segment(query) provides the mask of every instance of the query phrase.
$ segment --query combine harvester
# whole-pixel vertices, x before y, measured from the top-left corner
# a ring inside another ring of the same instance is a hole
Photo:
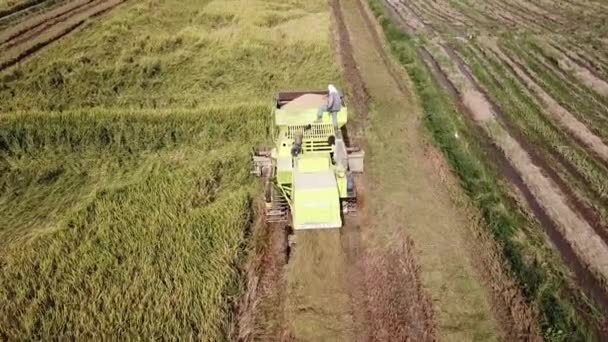
[[[356,191],[353,173],[363,173],[364,152],[356,148],[346,146],[341,130],[347,122],[347,110],[342,97],[342,108],[337,117],[338,128],[333,126],[331,116],[325,113],[321,122],[316,122],[318,109],[329,92],[317,91],[307,92],[281,92],[275,97],[273,114],[274,118],[273,135],[276,144],[271,148],[264,148],[254,152],[252,164],[252,174],[266,178],[265,197],[265,216],[267,222],[284,222],[295,230],[340,228],[343,224],[343,215],[356,211]]]

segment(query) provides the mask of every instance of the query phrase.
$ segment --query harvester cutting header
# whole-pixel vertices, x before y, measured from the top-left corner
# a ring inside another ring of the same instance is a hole
[[[309,229],[341,228],[343,214],[356,211],[356,191],[353,173],[363,173],[363,164],[364,152],[355,147],[347,147],[341,130],[347,122],[347,108],[342,97],[330,86],[328,91],[280,92],[275,97],[273,115],[275,145],[271,148],[260,149],[253,154],[252,174],[266,178],[265,197],[265,213],[267,222],[290,222],[294,230]],[[332,95],[340,101],[338,106],[332,102]]]

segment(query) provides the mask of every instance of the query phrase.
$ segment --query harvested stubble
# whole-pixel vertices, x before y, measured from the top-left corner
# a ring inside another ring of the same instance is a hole
[[[553,249],[546,244],[546,238],[540,226],[517,206],[504,183],[497,181],[498,171],[483,153],[483,145],[479,145],[477,133],[466,125],[448,93],[444,92],[420,59],[417,50],[426,39],[405,33],[387,13],[380,0],[367,0],[381,25],[393,53],[409,74],[420,97],[425,113],[424,122],[448,161],[454,173],[458,176],[463,187],[480,210],[489,231],[502,249],[502,253],[509,266],[510,274],[522,290],[525,297],[539,312],[538,323],[546,340],[563,341],[583,341],[593,339],[593,325],[601,324],[601,316],[580,289],[573,289],[570,274]],[[589,315],[582,314],[580,307],[588,311]]]
[[[226,339],[229,333],[230,306],[241,287],[238,267],[251,219],[250,201],[255,189],[249,178],[249,147],[261,142],[267,133],[268,106],[248,106],[200,111],[130,112],[92,112],[17,114],[0,117],[0,324],[0,338],[5,339],[28,339],[109,337],[122,339],[179,337],[213,341]]]

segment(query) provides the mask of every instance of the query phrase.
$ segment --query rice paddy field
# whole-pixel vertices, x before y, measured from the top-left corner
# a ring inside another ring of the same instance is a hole
[[[243,265],[249,246],[258,183],[249,175],[250,148],[268,141],[270,126],[270,101],[277,88],[316,88],[336,78],[329,32],[329,15],[324,1],[173,1],[128,1],[94,20],[88,18],[68,35],[0,73],[0,340],[28,340],[112,338],[227,340],[232,337],[234,307],[243,289]],[[37,19],[44,24],[13,43],[5,40],[1,59],[50,38],[62,23],[70,22],[73,12],[59,12],[68,20]],[[15,5],[4,0],[1,9]],[[315,34],[300,35],[303,28]]]
[[[549,0],[435,0],[0,0],[0,340],[177,339],[211,341],[321,340],[504,341],[587,341],[608,339],[608,27],[608,5],[600,0],[553,1]],[[292,251],[286,226],[264,224],[258,211],[261,184],[249,174],[252,148],[272,141],[271,98],[279,90],[320,89],[331,82],[349,96],[349,138],[366,149],[366,173],[356,180],[362,191],[359,215],[350,217],[339,232],[303,234]]]
[[[605,59],[606,48],[605,31],[608,9],[601,1],[538,2],[526,1],[464,1],[370,0],[369,5],[382,26],[393,53],[413,80],[425,107],[427,125],[467,191],[476,202],[495,238],[500,244],[511,273],[537,312],[543,339],[564,341],[606,339],[606,275],[604,267],[608,259],[606,197],[608,169],[606,129],[602,129],[607,117]]]

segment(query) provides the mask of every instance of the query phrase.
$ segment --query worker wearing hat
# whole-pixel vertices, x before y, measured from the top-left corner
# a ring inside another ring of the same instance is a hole
[[[332,121],[335,128],[338,126],[337,121],[337,113],[341,110],[342,104],[341,96],[335,86],[330,84],[328,87],[327,103],[319,108],[317,116],[317,122],[321,122],[323,114],[327,112],[331,113],[332,117]]]

